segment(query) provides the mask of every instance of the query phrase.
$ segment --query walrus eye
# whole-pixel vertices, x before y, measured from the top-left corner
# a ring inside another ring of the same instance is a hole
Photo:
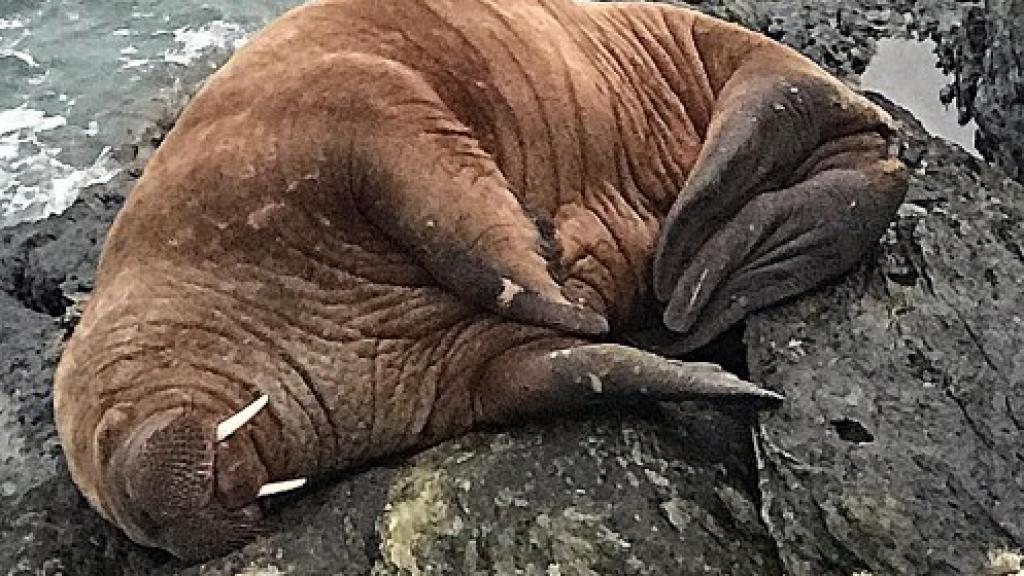
[[[219,423],[216,429],[216,442],[223,442],[251,420],[266,407],[269,401],[269,396],[263,395],[245,407],[235,414]],[[258,491],[257,498],[279,494],[297,489],[305,485],[307,480],[303,478],[264,484]]]

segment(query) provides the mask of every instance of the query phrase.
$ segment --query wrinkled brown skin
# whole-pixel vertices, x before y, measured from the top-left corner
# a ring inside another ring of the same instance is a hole
[[[850,268],[882,233],[906,190],[903,168],[890,154],[888,116],[794,52],[758,35],[685,9],[650,4],[575,4],[561,0],[326,0],[288,13],[256,37],[207,82],[155,155],[108,235],[93,296],[60,364],[54,392],[58,427],[74,480],[94,507],[136,541],[194,559],[220,554],[249,539],[260,530],[256,491],[264,482],[306,476],[429,445],[484,423],[567,409],[598,396],[686,399],[685,383],[732,382],[715,367],[674,363],[621,346],[587,346],[609,329],[618,334],[644,324],[640,311],[656,303],[682,351],[702,344],[750,311],[801,292]],[[215,425],[261,394],[270,395],[270,406],[227,442],[214,443]]]

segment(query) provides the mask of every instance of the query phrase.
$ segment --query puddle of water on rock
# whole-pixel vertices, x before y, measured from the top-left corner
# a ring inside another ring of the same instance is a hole
[[[911,111],[931,134],[953,141],[973,155],[981,157],[973,145],[976,126],[973,121],[963,126],[958,124],[956,107],[944,105],[939,99],[939,91],[952,80],[936,67],[937,57],[933,51],[935,46],[932,42],[906,39],[887,38],[877,41],[877,51],[861,78],[861,88],[878,92]]]

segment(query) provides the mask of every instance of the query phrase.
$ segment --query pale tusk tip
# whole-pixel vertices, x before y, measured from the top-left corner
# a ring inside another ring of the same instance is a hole
[[[307,482],[306,477],[292,480],[269,483],[262,486],[259,490],[257,496],[262,498],[295,490],[304,486]]]
[[[225,440],[246,424],[268,405],[269,399],[269,395],[263,395],[245,407],[235,414],[218,424],[216,431],[217,443]]]

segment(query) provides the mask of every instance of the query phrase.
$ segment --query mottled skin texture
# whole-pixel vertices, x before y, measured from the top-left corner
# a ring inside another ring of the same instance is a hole
[[[642,4],[575,4],[561,0],[326,0],[288,13],[256,37],[206,83],[155,155],[109,233],[92,298],[60,364],[54,389],[58,426],[74,479],[96,509],[137,541],[192,559],[218,554],[249,539],[259,528],[256,492],[263,483],[343,468],[443,440],[484,422],[502,422],[541,411],[561,411],[595,396],[676,399],[743,388],[714,366],[673,363],[623,347],[590,345],[608,332],[673,331],[676,352],[703,344],[750,311],[798,293],[850,268],[881,234],[905,191],[903,167],[889,155],[887,116],[790,50],[758,35],[684,9]],[[214,426],[263,393],[270,406],[226,442],[215,443]]]

